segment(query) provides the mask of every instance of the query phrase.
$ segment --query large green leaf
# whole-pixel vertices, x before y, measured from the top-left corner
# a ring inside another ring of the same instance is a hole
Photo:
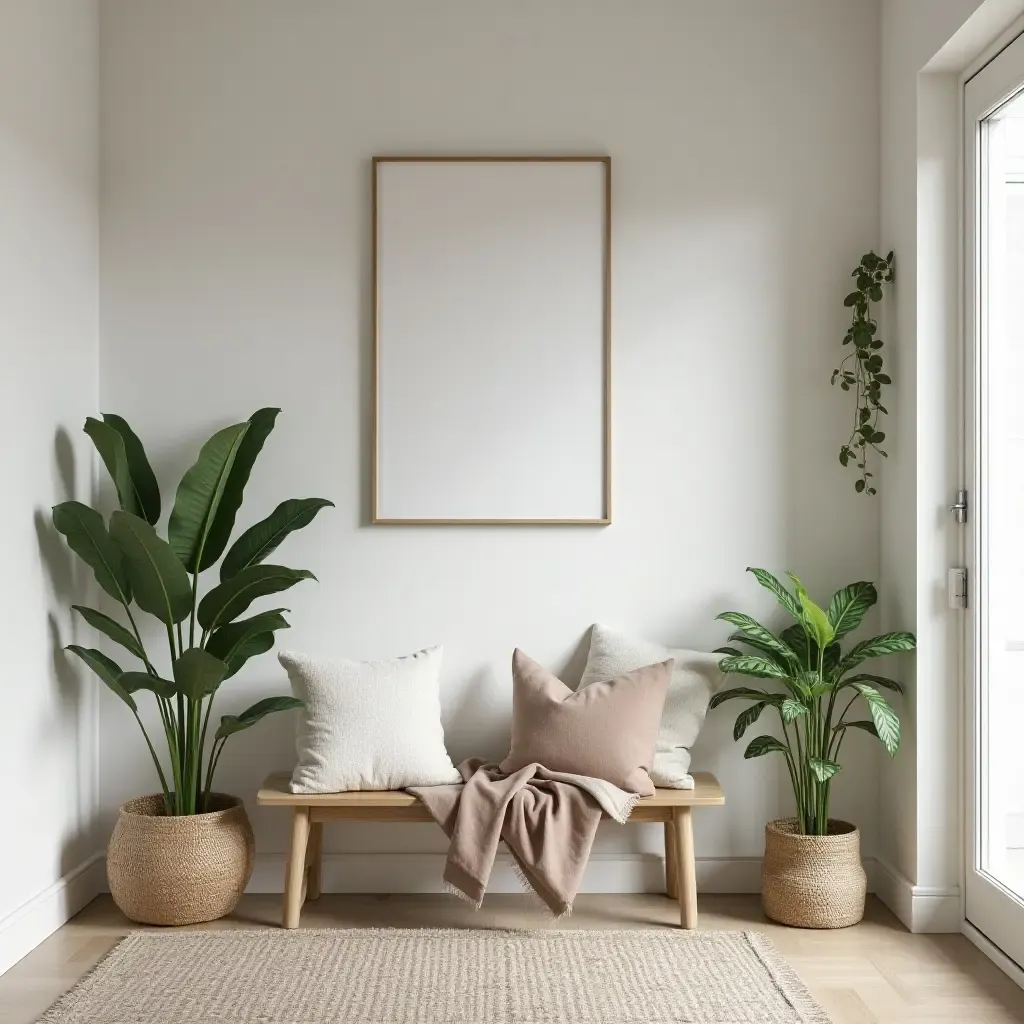
[[[743,652],[741,650],[728,646],[725,646],[714,649],[712,653],[736,656],[743,656]]]
[[[802,624],[793,624],[780,632],[780,639],[796,653],[802,666],[815,665],[817,661],[817,646],[815,642],[809,639]]]
[[[800,716],[808,713],[808,709],[806,705],[799,701],[792,698],[786,698],[782,703],[779,708],[781,716],[787,725]]]
[[[905,691],[903,685],[897,681],[890,678],[866,673],[860,673],[844,680],[842,685],[846,686],[860,682],[872,683],[883,688],[891,690],[902,694]]]
[[[227,666],[220,659],[200,648],[191,648],[184,651],[175,661],[173,667],[174,680],[178,691],[191,700],[198,701],[215,692],[227,674]]]
[[[98,650],[86,648],[76,645],[69,645],[65,649],[77,655],[107,686],[114,693],[134,711],[137,711],[137,706],[129,691],[121,685],[120,678],[123,674],[119,666],[114,661]]]
[[[785,586],[772,574],[766,570],[760,568],[748,567],[746,571],[752,573],[761,585],[772,592],[776,597],[780,605],[799,621],[801,617],[799,606],[795,598]]]
[[[208,639],[205,646],[206,650],[229,665],[244,643],[256,635],[290,627],[281,613],[288,610],[282,608],[260,613],[249,618],[230,623],[215,630]]]
[[[203,628],[210,630],[232,621],[244,612],[255,599],[287,589],[304,579],[316,579],[309,570],[296,570],[277,565],[260,564],[248,567],[230,579],[220,584],[204,596],[198,607],[197,617]]]
[[[227,546],[252,468],[274,426],[280,410],[276,408],[262,408],[254,413],[247,422],[247,428],[232,462],[218,506],[215,510],[204,550],[200,569],[208,568],[219,558]]]
[[[80,502],[69,501],[53,506],[52,513],[54,526],[66,539],[69,546],[92,570],[99,586],[113,598],[125,604],[131,601],[131,587],[121,551],[112,541],[100,513]]]
[[[333,502],[320,498],[288,499],[278,505],[271,515],[248,529],[235,541],[225,556],[220,568],[221,581],[229,579],[248,566],[264,562],[290,533],[307,525],[312,521],[320,509],[328,506],[333,507]]]
[[[841,647],[839,643],[833,642],[825,649],[823,666],[825,674],[830,674],[835,670],[839,663],[841,656]]]
[[[221,739],[248,728],[269,714],[292,709],[304,706],[302,701],[290,696],[277,696],[263,699],[250,707],[237,716],[231,715],[222,716],[219,728],[216,733],[216,738]]]
[[[725,612],[720,614],[716,618],[737,626],[743,635],[742,639],[748,642],[753,641],[750,646],[757,646],[762,650],[773,652],[792,664],[797,664],[797,656],[786,644],[765,627],[749,616],[738,612]],[[735,634],[729,639],[737,639]]]
[[[724,656],[719,663],[720,672],[729,673],[738,673],[763,678],[774,678],[783,679],[788,678],[787,673],[775,663],[762,658],[746,655],[738,656]]]
[[[898,749],[900,741],[900,723],[896,714],[882,695],[872,687],[864,683],[856,683],[853,687],[861,693],[868,705],[878,736],[890,757],[894,756]]]
[[[744,752],[744,758],[748,759],[764,755],[770,752],[778,752],[787,753],[788,749],[784,743],[774,737],[766,735],[761,735],[752,740]]]
[[[84,606],[74,605],[71,607],[80,614],[87,623],[113,640],[141,660],[146,661],[146,655],[137,638],[123,626],[102,612]]]
[[[780,638],[790,646],[797,655],[801,666],[805,667],[810,665],[815,672],[818,660],[818,646],[815,640],[808,637],[802,625],[794,625],[782,631]],[[825,650],[823,668],[826,676],[830,675],[840,660],[841,652],[841,644],[833,642]]]
[[[799,578],[794,573],[787,573],[794,585],[802,616],[802,620],[811,636],[818,645],[819,649],[824,649],[832,642],[834,635],[834,630],[825,611],[813,601]]]
[[[738,632],[730,635],[730,641],[743,643],[764,655],[788,673],[799,667],[799,664],[794,656],[786,656],[782,654],[773,646],[753,637]],[[745,652],[741,651],[729,652],[734,653],[738,656],[743,656]]]
[[[169,700],[177,694],[178,689],[174,683],[146,672],[132,671],[123,673],[119,678],[120,685],[127,691],[132,693],[142,690],[153,692],[158,697]]]
[[[83,430],[91,439],[105,466],[116,488],[121,509],[144,518],[143,505],[132,478],[124,439],[114,426],[92,417],[87,417]]]
[[[782,631],[780,638],[790,646],[797,655],[801,666],[805,667],[809,665],[816,671],[818,656],[818,647],[815,640],[808,637],[802,625],[794,625]],[[826,676],[830,676],[840,659],[841,653],[841,647],[839,643],[832,642],[825,650],[823,667]]]
[[[807,762],[818,781],[823,783],[826,782],[841,770],[841,765],[834,761],[813,757],[808,757]]]
[[[153,527],[143,519],[123,511],[117,511],[111,515],[110,536],[123,554],[136,601],[142,609],[156,616],[168,626],[187,618],[192,609],[192,593],[189,579],[184,567],[168,544],[158,537]]]
[[[246,639],[235,651],[231,659],[227,664],[228,670],[225,678],[230,678],[238,672],[250,658],[261,655],[271,650],[275,642],[275,635],[272,631],[255,634]]]
[[[859,643],[843,657],[836,668],[836,672],[841,676],[867,659],[913,650],[917,644],[912,633],[898,631],[883,634]]]
[[[877,602],[877,594],[874,586],[871,582],[861,581],[845,587],[836,592],[831,599],[827,612],[827,617],[834,630],[834,640],[839,640],[859,625],[868,609]]]
[[[765,691],[743,687],[741,688],[733,688],[719,691],[712,695],[709,704],[709,709],[714,709],[727,701],[735,699],[744,699],[758,701],[773,701],[777,699],[780,703],[783,697],[779,695],[771,694]]]
[[[843,722],[833,727],[833,734],[851,728],[856,728],[864,731],[877,738],[878,736],[878,731],[873,721],[865,720],[859,720],[855,721]]]
[[[155,525],[160,518],[161,500],[158,482],[150,464],[141,441],[126,421],[118,415],[105,413],[102,418],[106,424],[116,430],[123,442],[129,477],[143,516],[151,525]]]
[[[214,551],[214,545],[208,543],[215,518],[238,451],[248,427],[248,423],[240,423],[224,428],[213,435],[202,447],[195,463],[187,470],[179,484],[168,524],[168,543],[189,573],[195,573],[211,565],[224,549]]]
[[[751,705],[743,710],[738,716],[734,724],[733,735],[734,740],[738,741],[749,727],[759,718],[763,710],[768,706],[767,702],[762,701]]]

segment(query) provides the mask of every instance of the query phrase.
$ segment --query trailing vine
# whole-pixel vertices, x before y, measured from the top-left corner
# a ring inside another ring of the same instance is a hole
[[[876,489],[871,482],[874,476],[868,469],[868,456],[871,451],[887,459],[887,453],[878,446],[885,440],[885,433],[877,428],[879,414],[889,414],[882,402],[882,387],[891,383],[891,378],[883,372],[882,339],[876,336],[877,323],[870,315],[870,304],[880,302],[883,296],[883,285],[892,281],[894,254],[891,250],[885,258],[871,252],[865,254],[851,276],[856,277],[856,289],[845,297],[844,306],[852,308],[852,322],[841,344],[854,346],[831,376],[832,386],[838,382],[843,391],[855,391],[854,421],[849,440],[840,447],[839,460],[844,468],[852,464],[861,472],[854,489],[859,493],[876,494]]]

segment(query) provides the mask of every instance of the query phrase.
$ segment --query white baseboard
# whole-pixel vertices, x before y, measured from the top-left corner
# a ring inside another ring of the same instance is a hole
[[[912,933],[957,933],[961,931],[963,920],[961,893],[959,886],[939,887],[917,885],[911,882],[896,869],[882,860],[876,860],[874,866],[874,890],[879,898]]]
[[[991,960],[1009,977],[1020,987],[1024,989],[1024,969],[1009,957],[997,946],[969,922],[965,920],[962,924],[962,932],[966,938]]]
[[[366,853],[350,854],[328,853],[324,856],[323,891],[343,893],[445,893],[442,877],[445,859],[444,853]],[[664,892],[664,872],[662,858],[653,854],[591,854],[580,891],[595,893]],[[697,858],[698,891],[706,893],[760,893],[761,858]],[[286,854],[257,854],[255,869],[248,888],[250,892],[278,893],[283,890]],[[522,889],[507,854],[499,854],[487,891],[495,893],[521,893]],[[866,861],[870,883],[873,877],[873,862]]]
[[[0,920],[0,975],[8,970],[78,912],[106,887],[104,853],[97,853],[67,873],[49,887],[27,901]]]

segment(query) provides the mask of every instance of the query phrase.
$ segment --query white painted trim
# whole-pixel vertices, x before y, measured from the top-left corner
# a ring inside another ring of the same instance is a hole
[[[342,893],[446,893],[442,880],[445,857],[443,853],[364,853],[328,853],[324,854],[323,891]],[[664,888],[663,860],[659,856],[647,854],[596,853],[591,855],[580,891],[586,893],[621,893],[662,892]],[[761,889],[761,857],[713,858],[697,859],[698,890],[704,893],[759,893]],[[258,853],[248,892],[277,893],[282,892],[286,857],[285,853]],[[519,893],[523,891],[507,854],[498,855],[488,888],[491,893]],[[879,868],[873,858],[866,858],[864,864],[871,893],[875,891]],[[953,931],[959,931],[959,916]]]
[[[106,887],[104,853],[97,853],[64,875],[54,883],[27,901],[0,920],[0,975],[8,970],[78,912]]]
[[[961,931],[963,916],[961,890],[959,886],[926,886],[914,884],[891,865],[881,860],[876,860],[873,865],[873,872],[869,870],[869,879],[874,874],[874,891],[879,898],[912,933],[955,933]]]
[[[953,67],[946,70],[959,70],[963,84],[975,75],[996,57],[1019,36],[1024,32],[1024,15],[1017,17],[1009,24],[972,59],[966,64],[961,63],[959,68]]]
[[[1024,970],[981,932],[969,922],[964,920],[962,930],[962,934],[1011,979],[1019,987],[1024,988]]]

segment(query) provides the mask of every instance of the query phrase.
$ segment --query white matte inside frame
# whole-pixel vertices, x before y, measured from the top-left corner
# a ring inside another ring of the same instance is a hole
[[[606,201],[607,167],[603,161],[381,161],[376,162],[377,353],[376,520],[567,520],[599,522],[606,519],[606,386],[605,375]]]

